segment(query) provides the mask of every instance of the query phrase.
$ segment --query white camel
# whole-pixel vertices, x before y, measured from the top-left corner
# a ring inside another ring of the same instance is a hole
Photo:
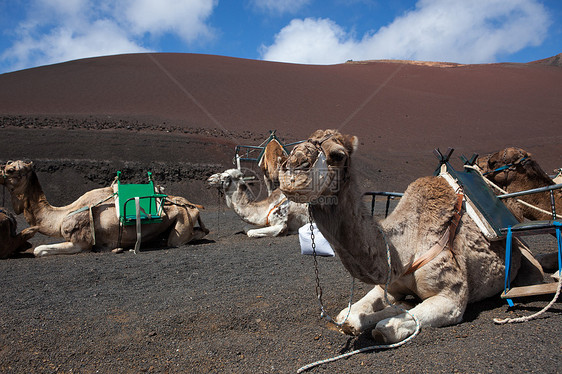
[[[244,222],[261,227],[247,230],[247,236],[255,238],[260,237],[270,237],[296,233],[300,227],[308,222],[307,208],[305,204],[299,204],[289,201],[279,189],[274,190],[266,199],[259,201],[252,201],[247,184],[244,180],[242,171],[235,169],[229,169],[224,172],[215,174],[208,178],[208,184],[213,187],[224,193],[227,206],[233,209],[236,213]]]
[[[357,334],[374,327],[372,334],[378,342],[395,343],[413,334],[417,325],[409,315],[389,305],[384,297],[386,283],[389,303],[399,303],[409,294],[422,301],[409,311],[419,320],[421,326],[442,326],[459,323],[468,304],[498,294],[504,288],[504,269],[505,241],[488,241],[468,214],[462,215],[456,231],[454,225],[459,198],[451,186],[442,177],[427,177],[416,180],[409,186],[392,214],[380,222],[371,217],[362,200],[363,193],[357,180],[352,155],[357,148],[358,141],[355,136],[343,135],[335,130],[317,130],[307,141],[296,146],[281,169],[279,177],[281,190],[293,201],[310,204],[312,215],[320,231],[330,243],[347,270],[356,278],[375,287],[351,307],[351,311],[342,328],[347,334]],[[511,275],[515,277],[520,267],[522,244],[515,240]],[[347,307],[335,319],[341,323],[348,314]],[[425,257],[427,252],[433,252],[433,256]],[[433,246],[438,251],[430,251]]]
[[[115,249],[119,241],[119,221],[114,203],[112,186],[88,191],[71,204],[61,207],[54,207],[49,204],[40,184],[31,162],[9,161],[3,171],[3,184],[9,189],[15,214],[23,213],[29,225],[38,226],[39,232],[48,236],[65,238],[65,242],[38,246],[33,250],[36,256],[60,254],[71,254],[91,250],[94,245],[101,249]],[[202,238],[208,233],[199,216],[198,206],[181,197],[168,196],[163,209],[162,222],[142,225],[142,241],[146,242],[156,240],[167,235],[167,246],[179,246]],[[135,226],[123,226],[120,244],[124,247],[133,246],[137,240]],[[194,226],[198,223],[199,227]]]

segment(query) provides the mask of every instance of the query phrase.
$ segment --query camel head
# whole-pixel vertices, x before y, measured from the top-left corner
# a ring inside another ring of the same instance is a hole
[[[296,202],[302,203],[318,201],[321,196],[334,196],[349,179],[350,157],[357,147],[358,141],[357,137],[343,134],[336,130],[317,130],[310,136],[308,140],[295,146],[287,159],[282,165],[279,173],[280,189],[290,199]]]
[[[509,147],[498,152],[478,158],[477,164],[485,176],[494,183],[500,186],[510,186],[515,180],[524,176],[527,178],[537,178],[544,179],[549,177],[536,162],[532,157],[532,154],[522,149],[514,147]]]
[[[33,178],[37,178],[33,170],[33,162],[26,162],[18,160],[19,161],[8,161],[2,171],[2,184],[7,187],[11,194],[12,198],[13,207],[16,214],[22,213],[24,208],[22,200],[26,190]]]
[[[229,169],[221,173],[217,173],[210,176],[207,181],[208,185],[216,188],[226,196],[227,206],[231,207],[231,199],[233,194],[237,192],[245,194],[248,189],[248,187],[244,179],[244,175],[240,170],[236,169]]]

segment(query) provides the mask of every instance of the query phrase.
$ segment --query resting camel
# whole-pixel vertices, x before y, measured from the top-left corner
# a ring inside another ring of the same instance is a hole
[[[291,201],[309,203],[312,216],[322,234],[328,240],[352,277],[376,286],[352,306],[347,318],[347,307],[334,320],[343,324],[342,329],[345,333],[356,335],[373,327],[372,335],[378,342],[395,343],[413,334],[416,329],[416,322],[404,312],[388,305],[384,296],[386,283],[389,303],[399,303],[409,294],[422,301],[410,310],[422,326],[442,326],[460,323],[468,304],[497,294],[504,289],[504,269],[505,241],[488,241],[468,214],[462,215],[456,235],[449,235],[448,231],[455,233],[455,228],[449,224],[456,215],[454,210],[459,200],[455,191],[442,177],[423,177],[410,184],[394,211],[385,219],[378,221],[372,217],[362,200],[363,193],[360,189],[352,156],[358,145],[358,137],[342,134],[336,130],[316,130],[307,141],[296,146],[280,170],[280,188]],[[516,275],[521,263],[521,242],[514,241],[512,276]],[[443,245],[433,258],[427,258],[425,264],[418,262],[439,241]]]
[[[523,191],[556,184],[547,174],[533,158],[531,153],[519,148],[510,147],[498,152],[481,157],[477,159],[477,164],[483,174],[496,185],[508,193]],[[517,198],[524,201],[543,210],[542,212],[538,210],[517,202],[514,198],[506,199],[504,202],[520,222],[525,218],[532,220],[547,220],[552,218],[551,211],[550,192],[543,192],[519,197]],[[562,214],[562,191],[556,190],[554,193],[556,205]],[[501,194],[502,192],[495,189],[496,193]]]
[[[0,259],[4,259],[16,254],[25,251],[33,246],[27,241],[32,238],[37,231],[37,227],[29,227],[17,234],[17,222],[13,214],[1,207],[0,208]],[[0,185],[2,181],[0,177]]]
[[[279,166],[287,157],[287,153],[277,139],[275,137],[269,141],[264,150],[263,154],[258,163],[258,165],[263,172],[265,184],[268,192],[268,197],[277,188],[279,183],[278,180]]]
[[[548,186],[556,184],[539,165],[529,152],[519,148],[510,147],[503,150],[478,158],[477,164],[481,171],[488,179],[507,193],[518,192]],[[552,220],[550,192],[542,192],[515,198],[510,198],[503,201],[519,221],[527,220]],[[557,251],[543,255],[536,256],[538,260],[545,269],[558,269]],[[554,190],[555,205],[558,217],[562,216],[562,190]],[[494,188],[497,194],[504,193]],[[530,204],[540,210],[531,207],[523,203]]]
[[[112,186],[89,191],[70,204],[62,207],[51,206],[47,200],[34,170],[32,162],[9,161],[4,168],[4,183],[10,192],[14,211],[18,214],[23,213],[28,224],[38,226],[38,231],[47,236],[65,238],[65,242],[38,246],[33,250],[36,256],[60,254],[71,254],[91,250],[94,245],[100,249],[113,249],[118,246],[119,223],[114,202]],[[208,232],[200,219],[198,207],[182,197],[168,196],[164,208],[163,221],[142,226],[142,241],[147,242],[159,239],[167,234],[167,245],[173,247],[203,238]],[[134,226],[124,226],[120,243],[124,247],[132,247],[136,241],[136,230]],[[86,207],[91,207],[92,222],[90,218],[90,211]],[[194,227],[197,222],[200,227]],[[94,230],[90,229],[93,223]]]
[[[555,177],[553,178],[553,182],[556,184],[562,184],[562,168],[558,169],[556,169],[555,172],[557,173]]]
[[[279,189],[274,190],[266,199],[260,201],[254,202],[249,195],[248,187],[243,178],[242,172],[237,169],[229,169],[222,173],[218,173],[213,175],[208,178],[208,184],[218,189],[225,194],[226,202],[227,206],[233,209],[240,218],[245,222],[254,225],[261,226],[260,228],[247,230],[247,236],[256,238],[261,237],[285,235],[298,232],[298,228],[304,225],[308,222],[307,209],[305,204],[297,204],[288,200]]]

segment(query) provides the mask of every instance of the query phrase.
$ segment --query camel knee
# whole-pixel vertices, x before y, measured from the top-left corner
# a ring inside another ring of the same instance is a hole
[[[416,331],[416,326],[417,324],[410,315],[403,313],[398,316],[382,320],[377,323],[371,334],[375,341],[380,344],[392,344],[397,343],[405,339],[411,335]]]

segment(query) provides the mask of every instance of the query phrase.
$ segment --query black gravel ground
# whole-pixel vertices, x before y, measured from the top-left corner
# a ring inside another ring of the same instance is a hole
[[[65,205],[85,191],[109,184],[116,170],[126,167],[127,175],[142,175],[149,167],[163,173],[155,178],[164,184],[167,193],[184,196],[207,207],[202,213],[203,220],[212,231],[202,242],[177,248],[145,250],[139,254],[88,253],[42,258],[26,256],[0,261],[0,373],[293,373],[306,364],[372,345],[368,334],[349,338],[321,320],[314,291],[315,279],[312,258],[300,254],[297,236],[250,240],[242,232],[244,225],[233,212],[218,206],[216,192],[204,188],[204,180],[211,173],[221,171],[231,165],[231,143],[209,145],[206,137],[170,134],[127,132],[127,137],[112,131],[90,131],[6,127],[0,129],[0,160],[28,158],[35,162],[41,182],[51,204]],[[527,323],[498,326],[491,321],[496,317],[530,315],[550,302],[550,296],[518,301],[511,310],[499,296],[469,306],[462,323],[449,327],[425,329],[409,343],[399,348],[360,354],[312,369],[312,373],[365,373],[380,372],[429,373],[561,373],[562,306],[559,301],[539,319]],[[323,258],[319,260],[324,303],[333,316],[346,306],[349,297],[350,279],[337,258]],[[554,249],[553,237],[543,236],[528,241],[536,253]],[[398,191],[411,176],[397,173],[383,182]],[[371,288],[358,282],[354,300],[362,296]],[[31,240],[35,245],[57,240],[37,235]],[[19,215],[19,231],[27,226]],[[187,163],[195,153],[198,163]],[[11,207],[3,195],[3,205]]]
[[[372,345],[368,335],[353,338],[340,333],[320,319],[314,292],[314,271],[312,257],[300,255],[297,236],[251,240],[242,233],[243,224],[231,211],[216,207],[205,210],[202,217],[214,231],[200,243],[171,249],[145,250],[139,254],[85,253],[75,255],[38,258],[25,257],[0,261],[0,280],[3,286],[0,310],[0,371],[6,373],[128,373],[149,372],[206,373],[210,372],[247,373],[290,373],[309,363]],[[341,373],[400,372],[411,373],[560,372],[562,311],[559,301],[539,319],[527,323],[498,326],[491,321],[495,317],[529,315],[547,304],[551,296],[519,301],[511,311],[498,296],[470,306],[462,323],[449,327],[424,329],[413,341],[399,348],[365,353],[314,368],[311,373]],[[333,315],[346,305],[349,294],[350,278],[336,258],[320,258],[319,268],[326,306]],[[361,283],[356,286],[355,299],[365,294],[370,287]],[[554,245],[549,236],[536,240],[537,245]],[[33,240],[35,244],[52,240],[39,235]]]

